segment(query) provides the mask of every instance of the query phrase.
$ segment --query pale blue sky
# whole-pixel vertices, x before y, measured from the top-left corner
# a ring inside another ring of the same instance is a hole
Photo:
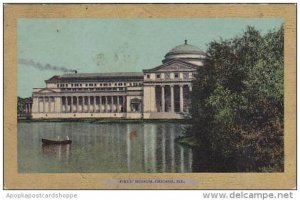
[[[125,19],[22,19],[18,20],[17,37],[18,35],[18,44],[17,55],[18,59],[23,59],[32,60],[43,65],[47,64],[70,69],[77,69],[79,73],[92,72],[141,72],[143,69],[152,68],[160,64],[166,53],[171,49],[176,46],[184,43],[184,39],[188,39],[188,43],[199,47],[205,51],[209,42],[213,40],[217,40],[221,37],[226,39],[242,33],[248,25],[254,26],[265,33],[269,30],[279,27],[283,23],[282,19],[277,18],[269,19],[258,19]],[[18,96],[25,97],[31,96],[32,88],[37,88],[45,86],[44,80],[48,79],[54,75],[59,75],[64,73],[60,71],[46,70],[40,70],[31,66],[18,63],[18,71],[17,75],[18,79]]]

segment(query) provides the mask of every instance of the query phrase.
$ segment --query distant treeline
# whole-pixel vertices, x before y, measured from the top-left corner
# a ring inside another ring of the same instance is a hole
[[[26,113],[25,106],[25,102],[28,101],[32,101],[32,98],[31,97],[27,98],[25,98],[17,97],[17,114],[24,114]]]
[[[192,125],[186,132],[187,136],[180,141],[186,141],[206,155],[209,171],[279,171],[283,171],[284,167],[283,137],[284,125],[283,121],[284,119],[284,76],[284,34],[283,25],[279,29],[263,34],[253,27],[248,27],[244,33],[231,39],[214,41],[211,42],[207,51],[208,57],[203,66],[199,68],[197,77],[193,84],[191,116],[192,120]]]

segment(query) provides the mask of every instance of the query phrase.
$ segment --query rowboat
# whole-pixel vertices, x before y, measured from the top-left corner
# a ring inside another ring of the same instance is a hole
[[[69,140],[56,140],[42,139],[42,143],[45,144],[71,144],[72,142],[72,140],[67,139]]]

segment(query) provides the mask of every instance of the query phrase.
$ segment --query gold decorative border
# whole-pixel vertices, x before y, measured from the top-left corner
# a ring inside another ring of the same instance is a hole
[[[296,4],[4,4],[4,188],[9,189],[292,189],[296,187]],[[65,173],[61,174],[33,173],[25,173],[19,174],[17,170],[17,98],[17,19],[24,18],[143,18],[276,18],[284,18],[284,52],[285,56],[284,87],[285,96],[284,101],[285,127],[284,136],[285,166],[284,173],[150,173]],[[164,179],[186,179],[197,180],[198,184],[185,185],[177,184],[124,184],[120,185],[112,184],[105,184],[104,180],[113,179],[141,179],[139,178]]]

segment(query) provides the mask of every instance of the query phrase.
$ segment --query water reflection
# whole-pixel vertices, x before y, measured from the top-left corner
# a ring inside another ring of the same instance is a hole
[[[129,123],[130,124],[118,123],[97,124],[87,123],[74,122],[70,123],[18,123],[18,160],[19,172],[124,172],[192,172],[194,167],[192,150],[181,146],[174,142],[175,138],[181,134],[181,129],[183,125],[170,123],[153,124]],[[73,142],[71,145],[52,145],[42,146],[39,138],[55,138],[59,135],[62,139],[68,135]]]
[[[47,157],[47,158],[52,157],[56,158],[60,161],[64,161],[68,163],[70,154],[71,146],[70,144],[56,145],[50,145],[44,144],[43,143],[42,148],[43,155]]]

